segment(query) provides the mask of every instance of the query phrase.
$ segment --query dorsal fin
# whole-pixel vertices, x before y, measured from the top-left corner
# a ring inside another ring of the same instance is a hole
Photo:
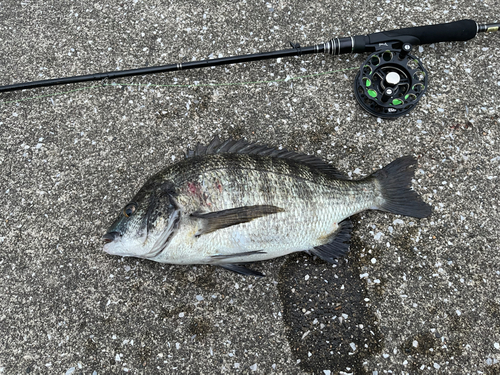
[[[292,160],[309,166],[317,169],[325,173],[331,174],[340,179],[348,179],[345,175],[323,160],[311,155],[301,154],[285,149],[280,150],[256,143],[250,143],[244,140],[237,140],[229,139],[223,142],[217,136],[207,145],[197,144],[194,150],[187,150],[186,158],[189,158],[206,155],[230,153],[237,154],[247,154],[277,158]]]

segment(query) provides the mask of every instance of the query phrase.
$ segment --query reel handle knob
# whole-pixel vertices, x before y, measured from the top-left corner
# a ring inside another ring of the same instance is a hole
[[[409,43],[404,43],[401,48],[401,53],[400,51],[399,57],[401,60],[405,59],[407,55],[411,52],[412,49],[412,45]]]
[[[384,90],[381,100],[385,103],[391,98],[394,93],[394,89],[390,87],[389,87]]]

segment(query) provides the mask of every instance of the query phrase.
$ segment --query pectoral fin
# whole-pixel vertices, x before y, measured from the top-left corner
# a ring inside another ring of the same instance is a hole
[[[336,232],[332,236],[331,241],[324,245],[318,246],[311,250],[311,253],[328,262],[331,263],[336,259],[343,256],[348,252],[349,248],[349,243],[351,236],[352,226],[352,222],[348,219],[341,222]]]
[[[201,228],[195,235],[197,237],[220,229],[250,221],[254,219],[279,212],[283,212],[285,209],[270,205],[256,205],[254,206],[247,206],[213,212],[205,213],[194,212],[190,216],[202,220]]]
[[[267,253],[261,250],[257,250],[259,251],[251,251],[238,253],[226,254],[220,254],[211,256],[212,259],[223,260],[232,258],[249,256],[254,255],[261,254],[265,254]]]

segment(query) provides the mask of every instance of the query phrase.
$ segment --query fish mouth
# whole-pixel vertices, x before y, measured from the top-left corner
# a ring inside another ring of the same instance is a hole
[[[105,234],[102,238],[102,239],[106,245],[107,244],[113,242],[116,238],[120,237],[120,233],[115,231],[116,232],[109,232]]]

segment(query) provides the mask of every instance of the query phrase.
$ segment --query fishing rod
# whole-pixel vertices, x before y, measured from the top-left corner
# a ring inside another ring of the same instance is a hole
[[[320,53],[335,55],[370,52],[369,57],[362,63],[354,81],[354,94],[361,107],[372,115],[384,118],[396,118],[411,112],[426,91],[428,84],[428,74],[420,60],[411,54],[413,46],[442,42],[465,41],[472,39],[480,32],[493,32],[499,30],[500,23],[479,24],[472,20],[462,20],[449,23],[400,29],[348,37],[334,38],[324,43],[302,48],[299,44],[290,43],[292,48],[284,50],[219,58],[128,70],[85,75],[14,84],[0,87],[0,92],[4,92],[66,84],[151,74],[231,64],[286,57]]]

